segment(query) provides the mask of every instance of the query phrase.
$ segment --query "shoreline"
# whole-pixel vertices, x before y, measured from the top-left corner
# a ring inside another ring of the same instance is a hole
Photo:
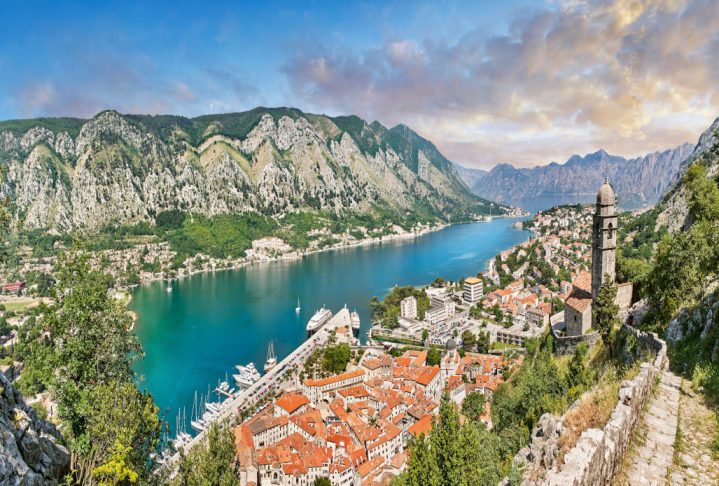
[[[137,287],[151,284],[160,281],[173,282],[200,274],[206,274],[223,271],[237,270],[247,265],[285,261],[292,262],[301,260],[306,256],[320,253],[395,242],[404,242],[457,225],[491,223],[492,220],[470,221],[442,224],[424,229],[418,232],[397,233],[380,237],[367,238],[346,245],[334,246],[303,252],[291,257],[278,256],[266,259],[259,259],[240,261],[228,266],[220,268],[212,268],[193,270],[175,277],[159,277],[146,280],[136,285],[117,289],[117,291],[122,292],[128,297],[124,305],[128,312],[132,317],[133,322],[130,330],[134,330],[136,324],[139,319],[139,313],[128,308],[132,301],[132,291]],[[493,219],[519,219],[527,215],[503,215],[493,217]],[[521,227],[518,231],[525,231]]]
[[[235,263],[221,268],[205,268],[197,270],[191,270],[181,275],[170,277],[166,276],[147,279],[136,285],[122,288],[129,292],[136,287],[159,281],[171,282],[199,274],[230,270],[235,270],[247,265],[283,261],[295,261],[300,260],[307,256],[324,252],[361,247],[390,242],[399,242],[413,239],[457,225],[481,223],[489,223],[493,220],[483,221],[477,220],[442,224],[424,229],[418,232],[395,233],[388,235],[363,239],[351,243],[306,251],[298,253],[298,249],[288,253],[297,253],[293,256],[278,256],[265,259],[258,259],[239,261],[242,259],[224,261]],[[503,215],[493,217],[493,219],[515,219],[524,217],[528,215]]]
[[[399,242],[414,239],[438,231],[445,229],[450,226],[457,224],[468,224],[474,222],[444,224],[424,229],[418,232],[414,232],[396,233],[379,237],[368,238],[347,244],[322,248],[306,251],[299,253],[295,250],[289,253],[297,253],[291,257],[282,255],[265,259],[239,260],[224,260],[235,263],[228,266],[217,268],[205,268],[197,270],[190,270],[184,274],[172,277],[156,277],[145,280],[139,284],[128,287],[122,287],[129,292],[136,287],[153,283],[159,281],[166,281],[170,282],[205,273],[213,273],[218,271],[233,270],[239,269],[247,265],[286,261],[290,262],[300,260],[307,256],[332,251],[355,248],[359,247],[392,242]]]

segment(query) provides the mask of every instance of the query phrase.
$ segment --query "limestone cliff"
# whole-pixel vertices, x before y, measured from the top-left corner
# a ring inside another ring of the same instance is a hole
[[[662,211],[658,217],[657,226],[666,225],[670,232],[675,232],[686,227],[692,222],[688,220],[688,209],[686,199],[686,192],[681,179],[686,170],[692,163],[697,162],[704,164],[707,168],[707,176],[716,179],[719,175],[719,118],[717,118],[709,128],[701,135],[697,144],[692,153],[682,164],[671,184],[671,189],[662,200]]]
[[[58,484],[61,477],[66,471],[70,458],[69,452],[61,443],[61,436],[53,425],[39,418],[34,410],[25,403],[20,395],[0,371],[0,485],[47,485]]]
[[[298,110],[258,108],[248,112],[188,119],[184,117],[125,115],[112,111],[102,112],[90,120],[47,119],[0,122],[0,165],[6,173],[2,192],[9,197],[17,223],[28,229],[46,228],[61,231],[153,220],[159,212],[175,209],[209,215],[249,211],[273,215],[303,209],[367,211],[378,203],[401,214],[418,208],[446,221],[460,213],[465,216],[488,208],[488,202],[472,195],[452,164],[430,143],[402,124],[389,130],[376,122],[369,124],[356,117],[331,117],[303,113]]]

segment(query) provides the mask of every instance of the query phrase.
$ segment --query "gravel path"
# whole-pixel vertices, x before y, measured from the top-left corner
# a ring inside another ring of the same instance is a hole
[[[707,408],[702,397],[691,390],[690,383],[684,381],[680,400],[679,427],[680,433],[677,438],[673,465],[669,477],[669,482],[672,486],[677,485],[719,485],[719,460],[713,451],[712,444],[717,434],[717,422],[713,412]]]

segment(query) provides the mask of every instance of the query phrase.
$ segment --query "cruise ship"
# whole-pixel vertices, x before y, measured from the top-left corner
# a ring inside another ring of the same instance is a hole
[[[313,334],[332,318],[332,312],[324,306],[316,312],[308,322],[306,328],[307,331],[310,335]]]
[[[239,365],[235,366],[239,373],[233,375],[235,382],[240,389],[245,389],[251,386],[260,379],[261,376],[255,367],[254,363],[250,363],[245,366]]]

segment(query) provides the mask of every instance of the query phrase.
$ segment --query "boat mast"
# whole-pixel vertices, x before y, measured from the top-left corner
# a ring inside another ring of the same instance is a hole
[[[273,345],[273,340],[271,340],[269,344],[268,351],[267,360],[268,362],[275,359]]]

